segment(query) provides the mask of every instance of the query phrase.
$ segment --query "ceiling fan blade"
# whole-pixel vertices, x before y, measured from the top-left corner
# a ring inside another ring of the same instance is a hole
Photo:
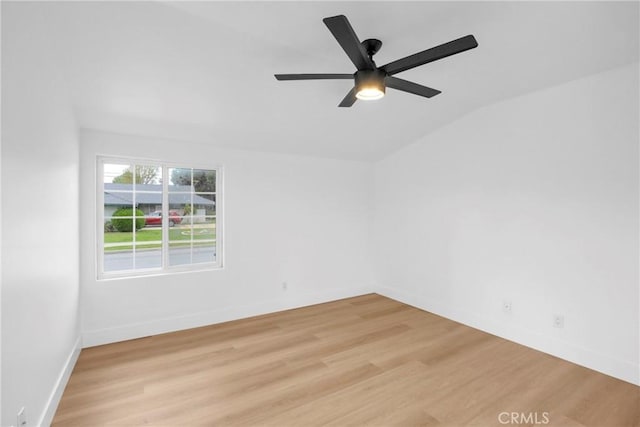
[[[423,51],[400,59],[387,64],[381,67],[389,76],[431,62],[474,48],[479,45],[473,35],[469,35]]]
[[[371,70],[375,68],[375,65],[360,42],[355,32],[347,19],[343,14],[337,16],[324,18],[323,21],[329,29],[345,52],[358,70]]]
[[[338,107],[350,107],[355,103],[357,99],[355,95],[356,95],[356,88],[354,87],[345,97],[341,102]]]
[[[398,90],[425,97],[430,98],[442,92],[441,91],[421,85],[405,80],[390,76],[385,77],[385,83],[386,87],[392,88]]]
[[[331,79],[353,79],[355,75],[351,74],[274,74],[275,78],[280,81],[289,80],[308,80]]]

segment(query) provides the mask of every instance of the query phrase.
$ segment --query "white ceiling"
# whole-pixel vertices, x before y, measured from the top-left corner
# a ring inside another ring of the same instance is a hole
[[[182,139],[223,146],[361,160],[375,160],[385,156],[465,114],[485,105],[637,61],[639,59],[638,2],[360,2],[173,2],[169,3],[117,2],[46,3],[46,27],[58,51],[56,56],[68,77],[70,91],[81,126],[121,132]],[[336,107],[351,87],[350,81],[277,82],[273,73],[327,72],[350,73],[355,69],[323,23],[321,18],[345,13],[360,38],[378,37],[384,44],[375,58],[379,65],[471,33],[475,36],[480,47],[397,75],[443,91],[429,100],[390,89],[380,102],[357,102],[353,108]]]

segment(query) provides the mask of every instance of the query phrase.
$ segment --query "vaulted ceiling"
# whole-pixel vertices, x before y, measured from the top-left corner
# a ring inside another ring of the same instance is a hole
[[[81,127],[196,141],[204,144],[360,160],[377,160],[475,109],[496,102],[639,61],[638,2],[259,2],[93,2],[39,3],[28,7],[41,9],[43,23],[59,66],[65,70],[70,94]],[[380,38],[384,44],[375,59],[379,65],[471,33],[475,35],[480,47],[403,73],[399,76],[443,91],[431,100],[392,90],[379,102],[357,102],[353,108],[336,108],[352,84],[348,81],[277,82],[273,73],[333,72],[350,74],[355,69],[323,23],[321,18],[345,13],[360,38]]]

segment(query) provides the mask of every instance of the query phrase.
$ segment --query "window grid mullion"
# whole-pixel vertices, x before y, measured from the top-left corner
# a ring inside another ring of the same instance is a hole
[[[133,192],[132,199],[133,207],[132,205],[133,210],[132,233],[132,245],[133,267],[133,271],[137,270],[136,261],[136,232],[137,220],[136,216],[137,212],[136,195],[136,177],[137,169],[138,165],[134,163],[129,166],[132,172],[132,188]]]
[[[97,261],[98,274],[102,274],[104,270],[104,258],[105,254],[104,241],[104,225],[105,221],[104,208],[104,160],[100,159],[97,169],[100,178],[96,180],[98,189],[97,205],[96,207],[100,213],[99,216],[98,224],[96,224],[99,253],[100,255]]]
[[[191,178],[190,201],[191,206],[190,225],[190,263],[193,264],[193,256],[194,246],[193,241],[194,225],[193,221],[195,208],[194,203],[194,194],[195,190],[194,179],[194,170],[195,169],[191,168]]]
[[[161,165],[162,169],[162,213],[163,217],[162,232],[162,269],[166,270],[169,265],[169,233],[168,229],[165,233],[165,224],[164,226],[165,217],[168,221],[169,204],[168,183],[168,168],[165,164]]]

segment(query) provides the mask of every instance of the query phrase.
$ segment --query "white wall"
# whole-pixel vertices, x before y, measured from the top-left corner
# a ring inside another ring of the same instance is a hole
[[[372,196],[371,165],[366,163],[213,148],[206,145],[89,131],[81,133],[81,262],[83,345],[88,346],[191,327],[365,293],[372,289],[373,278],[369,254],[367,217]],[[95,263],[96,249],[95,165],[97,154],[126,156],[183,162],[222,164],[224,168],[225,256],[223,270],[102,281],[96,279]],[[288,291],[282,289],[282,281],[288,282]]]
[[[375,238],[375,258],[381,293],[472,326],[635,383],[639,384],[638,169],[638,63],[486,107],[429,135],[376,165]],[[565,324],[563,330],[552,327],[552,314],[564,314]],[[502,300],[512,301],[512,315],[502,313]]]
[[[16,413],[25,406],[28,425],[49,424],[68,371],[79,351],[78,297],[79,293],[78,236],[78,171],[79,149],[75,121],[64,91],[64,81],[55,64],[55,47],[47,43],[45,18],[35,5],[22,5],[18,9],[14,4],[2,2],[2,149],[1,155],[2,191],[2,335],[2,426],[16,425]]]

